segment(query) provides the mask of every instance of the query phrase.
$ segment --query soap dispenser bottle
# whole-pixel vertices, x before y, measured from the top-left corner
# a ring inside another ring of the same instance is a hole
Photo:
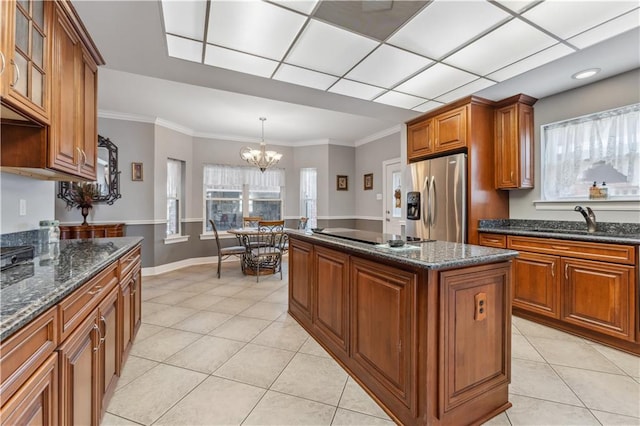
[[[608,187],[606,186],[606,182],[603,181],[602,185],[600,188],[600,198],[605,199],[609,198],[608,197]]]
[[[593,199],[598,198],[600,194],[597,185],[596,181],[594,181],[592,186],[589,189],[589,199]]]

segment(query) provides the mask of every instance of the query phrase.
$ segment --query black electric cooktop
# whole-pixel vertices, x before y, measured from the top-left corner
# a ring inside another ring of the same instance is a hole
[[[385,243],[389,240],[398,239],[403,239],[400,235],[377,233],[377,232],[347,229],[325,229],[318,233],[322,234],[337,237],[359,242],[371,244],[381,244]],[[408,236],[404,238],[407,243],[419,243],[432,241],[434,240],[426,240]]]

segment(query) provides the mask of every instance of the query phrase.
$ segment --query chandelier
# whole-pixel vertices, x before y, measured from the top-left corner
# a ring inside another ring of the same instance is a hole
[[[240,155],[242,159],[248,162],[248,163],[257,167],[263,172],[277,163],[282,158],[282,154],[275,151],[266,151],[266,144],[264,141],[264,123],[267,119],[264,117],[260,117],[262,124],[262,138],[260,144],[260,149],[256,149],[248,147],[245,147],[240,150]]]

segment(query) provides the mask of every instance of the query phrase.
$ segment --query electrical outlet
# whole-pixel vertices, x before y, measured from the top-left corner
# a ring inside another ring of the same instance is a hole
[[[19,216],[26,216],[27,212],[26,213],[27,207],[26,200],[24,199],[20,199],[19,202]]]
[[[376,200],[382,200],[383,198],[382,194],[378,193],[377,195],[376,193]]]

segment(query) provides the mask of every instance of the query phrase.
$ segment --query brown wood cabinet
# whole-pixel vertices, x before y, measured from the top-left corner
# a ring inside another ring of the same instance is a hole
[[[80,425],[98,425],[113,393],[125,358],[141,322],[141,252],[139,244],[54,306],[0,344],[0,419],[3,424]]]
[[[520,251],[518,257],[514,259],[513,300],[513,312],[518,315],[636,354],[640,354],[640,308],[638,304],[638,247],[624,245],[508,235],[504,247]],[[499,247],[497,234],[480,233],[480,241],[489,243],[484,245]]]
[[[124,231],[125,227],[125,223],[121,223],[117,224],[100,224],[78,225],[66,225],[60,226],[60,239],[78,239],[97,238],[120,237],[125,235]]]
[[[3,171],[44,179],[61,180],[95,180],[97,159],[97,66],[105,63],[68,0],[45,1],[11,1],[2,3],[2,54],[7,49],[11,63],[1,75],[3,86],[2,97],[3,115],[1,120],[3,148],[0,154],[0,163]],[[45,49],[43,54],[36,53],[41,49]]]
[[[49,124],[50,103],[49,101],[51,60],[48,48],[52,7],[53,2],[28,0],[24,1],[4,0],[0,6],[1,25],[0,44],[0,87],[3,105],[13,111],[44,124]]]
[[[464,105],[457,107],[426,118],[419,118],[408,123],[408,150],[407,154],[409,161],[417,159],[421,159],[426,156],[458,150],[467,146],[467,114],[468,106]]]
[[[434,152],[433,129],[432,120],[425,120],[408,126],[407,130],[408,146],[408,154],[410,158],[424,157]]]
[[[323,247],[316,247],[314,251],[315,267],[313,268],[314,276],[312,283],[313,299],[317,302],[313,305],[313,323],[318,333],[323,334],[328,345],[332,346],[333,351],[347,358],[349,349],[349,256],[343,253]]]
[[[495,120],[495,168],[496,188],[501,189],[534,188],[534,151],[533,106],[537,99],[521,94],[501,101],[496,105]]]
[[[290,234],[289,285],[290,289],[289,312],[363,387],[399,425],[442,424],[480,424],[508,407],[508,385],[510,378],[510,338],[511,334],[510,263],[506,262],[442,271],[430,270],[352,252],[349,248],[309,236]],[[484,318],[476,318],[479,294],[483,295]]]

